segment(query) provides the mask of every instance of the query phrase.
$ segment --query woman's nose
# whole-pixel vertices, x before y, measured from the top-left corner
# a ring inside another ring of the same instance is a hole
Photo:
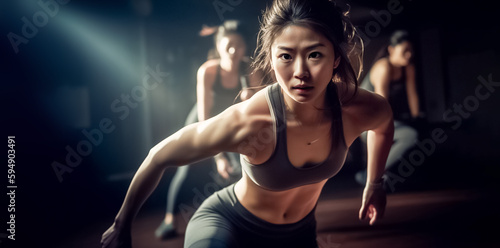
[[[299,78],[297,79],[302,79],[306,78],[310,76],[308,68],[305,60],[301,59],[296,59],[295,64],[294,77]]]

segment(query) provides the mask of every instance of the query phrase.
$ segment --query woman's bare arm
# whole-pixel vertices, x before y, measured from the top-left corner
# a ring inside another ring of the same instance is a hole
[[[376,182],[381,178],[384,173],[385,169],[386,160],[393,142],[394,127],[391,108],[386,99],[383,99],[378,96],[374,96],[374,106],[371,107],[375,113],[371,122],[367,129],[368,130],[367,145],[367,184]]]
[[[209,60],[202,65],[198,70],[197,75],[197,86],[196,90],[197,98],[197,104],[198,120],[201,121],[211,118],[210,114],[213,106],[214,101],[213,97],[214,95],[213,90],[213,86],[215,81],[217,70],[218,65],[216,60]]]
[[[412,118],[413,117],[414,118],[418,117],[420,109],[419,108],[419,98],[417,89],[416,85],[416,81],[415,68],[413,64],[411,64],[406,67],[406,84],[408,103]]]
[[[368,131],[367,152],[368,150],[367,166],[368,176],[362,199],[362,203],[359,214],[359,219],[365,219],[367,216],[370,220],[370,224],[374,224],[376,220],[382,217],[384,213],[386,200],[385,196],[385,192],[382,187],[381,180],[384,173],[386,160],[393,141],[393,133],[394,131],[392,113],[391,107],[385,98],[378,94],[359,88],[357,93],[353,100],[343,107],[343,118],[346,141],[349,145],[363,132]]]
[[[179,166],[192,163],[214,155],[223,151],[236,151],[235,148],[243,136],[245,122],[240,119],[242,115],[237,106],[232,106],[222,113],[208,120],[188,125],[153,147],[135,175],[130,186],[121,209],[116,219],[127,225],[130,224],[141,206],[157,185],[165,169],[169,166]]]
[[[220,114],[202,122],[198,122],[187,126],[165,139],[152,148],[144,161],[141,165],[133,179],[121,208],[113,224],[103,235],[101,241],[102,246],[107,248],[130,247],[131,241],[130,231],[132,222],[142,205],[156,187],[165,169],[170,166],[178,166],[192,163],[214,155],[221,152],[236,152],[250,157],[253,151],[249,149],[241,149],[242,145],[247,143],[248,137],[253,137],[259,130],[270,125],[271,121],[269,112],[263,92],[259,92],[249,100],[231,106]]]
[[[393,134],[394,130],[392,112],[391,106],[385,98],[378,94],[359,88],[356,97],[348,107],[344,107],[344,111],[347,116],[345,123],[351,127],[346,129],[347,133],[346,138],[350,137],[347,141],[351,142],[363,132],[368,131],[367,149],[368,155],[367,159],[368,173],[367,183],[371,182],[375,182],[381,178],[383,174],[388,154],[393,142]]]
[[[390,88],[390,67],[389,63],[387,59],[382,59],[378,61],[374,64],[374,65],[370,72],[370,81],[374,87],[374,92],[388,99],[389,95]]]
[[[373,93],[371,103],[370,110],[373,114],[368,121],[369,125],[367,127],[368,132],[367,143],[367,179],[365,188],[363,193],[362,204],[360,211],[360,220],[368,217],[372,226],[378,219],[383,217],[385,211],[386,199],[382,184],[383,182],[382,177],[385,171],[385,166],[387,158],[393,142],[393,138],[394,128],[391,108],[386,99]]]

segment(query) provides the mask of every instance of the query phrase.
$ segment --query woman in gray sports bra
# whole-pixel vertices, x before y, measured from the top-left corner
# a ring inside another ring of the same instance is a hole
[[[102,236],[102,247],[131,247],[131,225],[141,206],[155,188],[165,168],[191,163],[222,152],[236,152],[240,154],[243,169],[242,178],[237,182],[215,193],[204,201],[189,222],[185,236],[184,247],[194,248],[221,247],[293,247],[308,248],[317,247],[315,210],[321,191],[327,180],[335,175],[342,168],[349,147],[362,132],[371,130],[368,140],[368,178],[363,192],[359,215],[359,219],[368,219],[371,226],[384,215],[386,200],[382,177],[386,160],[393,138],[393,126],[392,111],[386,99],[376,94],[357,87],[357,76],[349,58],[360,40],[347,15],[334,2],[327,0],[276,0],[263,14],[259,36],[259,47],[255,59],[255,68],[270,73],[275,81],[246,101],[231,106],[215,117],[185,127],[152,148],[133,179],[121,208],[113,224]]]

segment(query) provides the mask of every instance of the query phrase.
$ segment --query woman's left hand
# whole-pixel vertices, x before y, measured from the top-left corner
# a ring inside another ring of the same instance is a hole
[[[381,186],[374,187],[374,186],[367,185],[365,188],[363,193],[362,204],[359,214],[359,219],[362,220],[366,219],[367,216],[370,221],[370,225],[373,225],[376,221],[384,216],[385,209],[386,205],[386,193],[383,187]]]

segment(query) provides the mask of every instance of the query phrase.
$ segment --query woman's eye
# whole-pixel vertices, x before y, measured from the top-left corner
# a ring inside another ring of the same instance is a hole
[[[287,54],[281,54],[280,57],[281,59],[286,60],[291,60],[292,59],[291,55]]]
[[[309,57],[315,59],[319,58],[323,55],[322,54],[318,52],[314,52],[310,54]]]

